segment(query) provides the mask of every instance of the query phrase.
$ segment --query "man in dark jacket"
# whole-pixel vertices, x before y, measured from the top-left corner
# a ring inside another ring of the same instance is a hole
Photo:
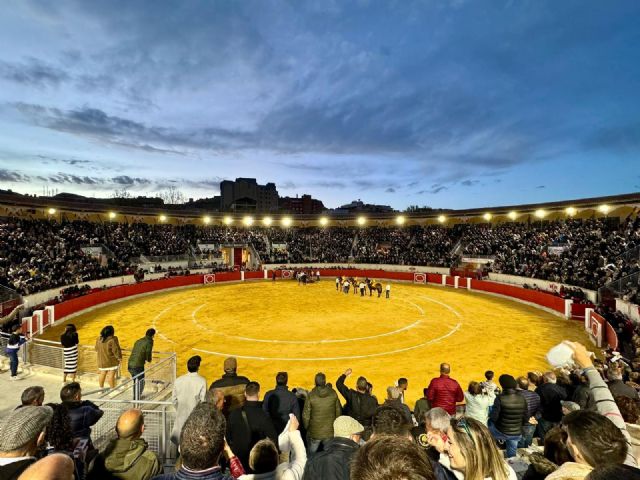
[[[145,362],[152,362],[153,340],[156,331],[152,327],[146,331],[145,336],[135,342],[128,361],[128,370],[132,378],[134,378],[134,385],[133,394],[134,400],[140,400],[145,386],[144,376]]]
[[[224,362],[224,373],[221,378],[215,381],[210,385],[209,390],[218,389],[223,392],[225,400],[223,412],[228,419],[229,412],[241,407],[244,403],[245,399],[244,395],[245,387],[250,381],[247,377],[237,375],[237,359],[234,357],[227,357]]]
[[[340,416],[333,422],[334,438],[330,439],[325,442],[323,451],[319,452],[308,461],[305,467],[303,478],[306,480],[349,480],[350,476],[350,463],[353,456],[358,450],[361,436],[364,430],[364,426],[351,417],[346,416]]]
[[[428,399],[432,408],[441,407],[451,415],[455,415],[456,411],[456,403],[464,401],[464,394],[458,382],[450,378],[450,365],[444,362],[440,366],[440,377],[432,379],[428,387]]]
[[[346,404],[344,410],[345,415],[349,415],[365,427],[365,439],[367,439],[371,430],[372,418],[378,406],[378,400],[367,391],[367,379],[361,375],[357,380],[356,385],[356,391],[345,386],[345,379],[352,374],[352,369],[347,369],[337,380],[336,387],[345,400]]]
[[[517,379],[518,388],[517,389],[517,393],[524,397],[527,404],[527,412],[528,420],[527,424],[523,426],[523,435],[521,440],[518,445],[518,448],[527,448],[532,444],[533,438],[541,412],[540,401],[539,395],[533,391],[529,390],[529,382],[527,377],[522,376]]]
[[[556,375],[552,372],[546,372],[543,376],[543,384],[536,388],[535,392],[540,396],[541,404],[541,416],[538,422],[537,434],[542,439],[550,429],[558,425],[562,418],[562,408],[561,401],[566,400],[567,396],[566,391],[561,387],[556,384]]]
[[[276,376],[276,388],[267,392],[264,397],[263,402],[263,408],[270,417],[278,434],[283,431],[289,419],[289,414],[292,413],[296,416],[299,422],[301,421],[301,415],[300,408],[297,397],[294,393],[290,392],[287,386],[288,380],[288,376],[287,372],[279,372]]]
[[[265,413],[259,400],[260,385],[256,382],[250,382],[246,384],[244,396],[246,400],[243,406],[231,412],[229,418],[227,425],[227,440],[232,450],[237,456],[244,467],[248,470],[250,451],[257,442],[268,437],[278,446],[278,435],[269,416]]]
[[[79,438],[88,439],[92,446],[90,435],[91,433],[91,426],[95,425],[105,413],[98,406],[88,400],[82,401],[82,396],[80,384],[75,381],[64,386],[59,394],[63,404],[67,407],[71,423],[71,430],[73,438]]]
[[[636,401],[639,400],[638,394],[634,388],[628,385],[623,382],[623,378],[622,371],[618,368],[611,367],[608,371],[607,375],[609,380],[608,386],[611,393],[614,398],[617,396],[625,396],[632,399]]]
[[[307,430],[307,448],[309,456],[318,450],[323,441],[333,438],[333,423],[337,417],[341,416],[341,406],[337,394],[326,382],[326,377],[324,373],[318,373],[315,377],[315,388],[311,390],[305,402],[302,416],[304,425]]]
[[[499,382],[503,393],[496,397],[490,416],[489,429],[495,439],[506,443],[506,457],[510,458],[516,455],[517,446],[522,436],[523,430],[523,425],[527,424],[529,419],[526,399],[521,395],[516,392],[517,384],[516,380],[510,375],[500,375]]]

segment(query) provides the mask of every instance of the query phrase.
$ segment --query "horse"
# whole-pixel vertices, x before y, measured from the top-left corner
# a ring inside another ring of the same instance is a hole
[[[383,290],[382,284],[378,282],[374,282],[373,280],[367,280],[367,285],[369,289],[371,297],[374,290],[378,292],[378,297],[379,299]]]

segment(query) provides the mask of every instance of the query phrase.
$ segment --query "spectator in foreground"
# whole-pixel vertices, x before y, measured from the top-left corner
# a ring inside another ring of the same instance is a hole
[[[249,382],[249,378],[237,375],[237,359],[234,357],[227,357],[224,362],[224,373],[221,378],[215,381],[210,385],[210,389],[218,388],[224,393],[225,399],[224,405],[225,407],[224,412],[227,419],[230,412],[242,406],[245,399],[244,395],[245,387]]]
[[[607,466],[595,468],[592,472],[587,475],[586,480],[609,480],[613,479],[636,480],[640,480],[640,469],[635,468],[627,465],[607,465]]]
[[[450,365],[443,362],[440,366],[440,377],[432,379],[428,387],[428,399],[432,408],[439,407],[443,408],[450,415],[455,415],[456,411],[456,403],[464,401],[464,395],[459,383],[455,380],[450,378]]]
[[[44,388],[40,386],[31,386],[24,390],[21,396],[21,406],[42,406],[44,402],[45,394]]]
[[[400,377],[397,382],[397,386],[400,390],[400,399],[401,403],[406,403],[405,400],[405,393],[408,388],[408,379],[404,377]]]
[[[97,361],[99,372],[99,384],[100,388],[104,387],[105,380],[108,382],[111,389],[115,388],[116,381],[115,377],[122,357],[122,355],[118,339],[115,335],[114,327],[110,325],[103,328],[96,342],[95,349],[97,353]]]
[[[198,373],[201,362],[201,357],[197,355],[188,359],[187,366],[188,373],[177,378],[175,382],[172,394],[172,400],[176,409],[176,417],[170,439],[175,445],[179,444],[180,433],[185,422],[197,404],[204,401],[206,397],[206,379]]]
[[[319,452],[307,462],[304,472],[304,480],[349,480],[349,474],[351,461],[360,446],[359,444],[361,436],[364,431],[364,426],[351,417],[346,415],[336,418],[333,424],[334,434],[334,438],[326,441],[322,452]]]
[[[90,435],[92,426],[96,424],[105,413],[95,404],[87,400],[83,401],[80,384],[75,381],[64,386],[61,390],[60,397],[64,405],[68,410],[71,422],[71,432],[74,439],[87,439],[92,449],[92,444]]]
[[[428,393],[428,389],[424,387],[423,392],[423,397],[417,400],[414,409],[413,413],[415,418],[419,425],[424,425],[425,421],[424,417],[425,413],[429,411],[431,408],[429,401],[427,397]]]
[[[85,472],[86,456],[88,449],[88,440],[74,440],[71,430],[71,420],[67,408],[62,404],[50,404],[46,405],[53,409],[53,415],[46,429],[45,438],[45,455],[50,455],[60,453],[67,455],[74,460],[74,469],[76,473],[76,478],[83,479]]]
[[[74,480],[75,468],[73,460],[68,455],[62,454],[52,454],[41,459],[34,463],[28,468],[18,477],[13,477],[19,480]],[[8,480],[12,477],[7,477]]]
[[[543,453],[535,452],[528,456],[529,467],[523,475],[522,480],[545,480],[547,476],[557,470],[563,464],[573,460],[567,446],[567,433],[560,427],[555,427],[546,434],[544,441],[544,449]]]
[[[475,381],[469,383],[468,392],[464,392],[466,406],[465,413],[467,417],[473,418],[487,426],[489,414],[489,407],[494,404],[495,396],[494,394],[495,388],[489,392],[482,389],[482,384]]]
[[[378,400],[369,392],[367,379],[363,376],[358,377],[355,390],[347,387],[344,382],[352,373],[352,369],[349,368],[337,379],[336,384],[337,389],[346,401],[344,412],[345,415],[349,415],[365,427],[365,433],[364,438],[367,439],[371,431],[371,427],[372,417],[375,412],[378,405]]]
[[[401,389],[398,387],[389,386],[391,387],[387,387],[387,398],[384,403],[385,406],[389,406],[398,409],[404,416],[407,423],[412,424],[412,416],[410,411],[407,405],[401,403]]]
[[[231,454],[230,450],[225,449],[225,432],[226,424],[224,415],[206,403],[201,403],[196,406],[187,419],[181,432],[179,445],[182,463],[179,469],[173,473],[156,476],[153,480],[233,480],[243,474],[244,471],[237,458]],[[230,462],[231,476],[225,475],[221,470],[219,462],[223,449]]]
[[[356,453],[351,469],[351,480],[396,480],[400,479],[423,480],[434,480],[435,478],[431,464],[421,449],[409,438],[397,436],[379,436],[370,440]]]
[[[35,456],[39,447],[44,441],[46,428],[53,415],[53,410],[49,407],[26,406],[12,411],[0,421],[0,477],[4,480],[15,480],[32,464],[36,462]]]
[[[71,379],[71,381],[75,382],[78,364],[78,349],[79,339],[75,325],[70,323],[66,325],[65,330],[61,336],[60,339],[63,349],[64,362],[63,379],[63,383],[66,383],[68,375]]]
[[[134,385],[133,394],[134,400],[141,400],[145,385],[144,376],[145,362],[152,362],[152,355],[155,333],[155,329],[151,328],[146,331],[145,336],[135,342],[128,361],[128,370],[132,378],[134,378]]]
[[[543,383],[534,391],[540,396],[541,404],[541,415],[538,421],[538,437],[543,438],[550,429],[559,425],[562,415],[562,408],[561,401],[566,399],[567,395],[565,390],[556,384],[557,379],[555,373],[551,372],[547,372],[543,374]]]
[[[409,438],[412,425],[411,423],[407,421],[406,417],[399,409],[392,406],[382,405],[376,409],[373,419],[373,433],[371,438],[382,435],[386,435],[403,436]]]
[[[516,380],[518,385],[517,392],[520,395],[524,396],[527,406],[527,413],[528,419],[527,424],[523,426],[523,435],[521,440],[518,445],[519,448],[527,448],[532,444],[540,413],[540,398],[538,394],[529,389],[529,381],[527,377],[521,376]]]
[[[607,371],[607,376],[609,380],[608,387],[613,397],[620,396],[626,396],[632,399],[637,400],[639,399],[637,391],[632,387],[628,385],[623,382],[623,375],[621,369],[618,367],[612,367]]]
[[[115,478],[123,480],[147,480],[162,472],[162,468],[155,453],[150,450],[146,441],[141,438],[145,428],[143,414],[139,409],[129,409],[122,413],[118,419],[116,426],[117,439],[110,442],[104,453],[104,463],[106,470],[112,474]]]
[[[256,382],[249,382],[245,388],[245,401],[244,406],[231,412],[227,425],[227,440],[230,447],[245,468],[250,465],[249,458],[251,450],[255,444],[264,439],[268,438],[277,446],[278,435],[268,414],[263,411],[262,404],[259,400],[260,385]]]
[[[294,414],[299,421],[301,418],[300,408],[296,397],[294,393],[290,392],[287,385],[288,381],[288,376],[287,372],[279,372],[276,376],[276,386],[274,390],[271,390],[266,393],[263,400],[263,409],[270,417],[277,432],[282,432],[289,421],[289,414]]]
[[[500,389],[497,384],[493,381],[495,375],[493,371],[487,370],[485,373],[485,381],[481,382],[481,387],[486,393],[491,395],[496,396],[500,393]]]
[[[630,439],[630,444],[631,452],[639,465],[640,463],[640,426],[638,423],[640,420],[640,401],[631,399],[625,396],[617,396],[614,399],[625,422],[627,432],[629,433]]]
[[[516,380],[510,375],[500,375],[499,382],[503,392],[496,397],[490,416],[491,421],[489,425],[489,429],[494,438],[498,441],[503,441],[506,445],[506,457],[510,458],[516,455],[517,446],[522,437],[523,429],[523,425],[527,424],[529,419],[526,400],[523,396],[518,394],[516,390],[517,386]]]
[[[498,449],[487,427],[471,418],[463,417],[459,419],[451,419],[447,437],[448,437],[446,449],[452,469],[464,474],[464,480],[480,480],[484,479],[499,480],[516,480],[517,476],[513,470],[505,461],[501,453]]]
[[[19,358],[18,353],[21,347],[28,339],[20,333],[20,325],[13,329],[13,332],[10,336],[6,346],[5,351],[10,361],[10,371],[11,373],[10,380],[19,380],[18,374]]]
[[[303,424],[307,431],[307,453],[310,455],[318,451],[323,441],[330,440],[333,436],[333,423],[337,417],[341,416],[341,406],[336,393],[326,382],[326,377],[324,373],[318,373],[315,377],[315,387],[310,391],[305,403],[303,411]]]

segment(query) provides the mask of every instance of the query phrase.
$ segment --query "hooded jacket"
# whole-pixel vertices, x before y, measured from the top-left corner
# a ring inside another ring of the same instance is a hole
[[[303,423],[309,435],[312,439],[321,440],[328,439],[333,437],[333,423],[336,418],[341,415],[341,406],[336,392],[330,386],[316,386],[310,392],[304,406],[303,415]]]
[[[145,440],[140,438],[135,440],[127,439],[116,439],[109,444],[104,454],[104,460],[105,468],[116,478],[124,480],[147,480],[163,472],[157,457],[152,451],[148,450],[148,446]]]

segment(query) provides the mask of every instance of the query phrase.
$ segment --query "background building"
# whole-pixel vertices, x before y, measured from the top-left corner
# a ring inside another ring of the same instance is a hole
[[[322,201],[312,198],[311,195],[305,194],[300,197],[282,197],[279,201],[280,210],[283,212],[295,214],[317,214],[323,212],[325,208]]]
[[[279,196],[275,184],[270,182],[265,185],[259,185],[255,178],[236,178],[235,181],[224,180],[220,183],[221,201],[221,209],[224,211],[242,211],[275,212],[278,210],[278,202]]]

